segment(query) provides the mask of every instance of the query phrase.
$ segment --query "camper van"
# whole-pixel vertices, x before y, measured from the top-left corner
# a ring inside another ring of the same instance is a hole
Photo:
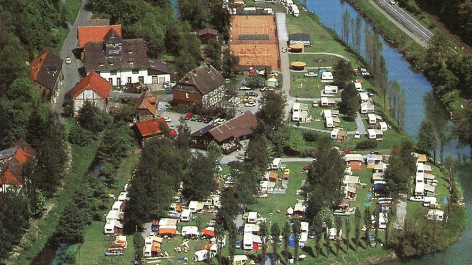
[[[429,209],[428,214],[427,212],[426,218],[429,220],[443,221],[444,219],[444,211],[437,209]]]
[[[194,201],[190,201],[189,206],[189,210],[193,213],[195,213],[199,211],[203,210],[203,202]]]
[[[275,158],[272,163],[271,168],[272,170],[276,170],[281,168],[281,159],[279,158]]]
[[[371,113],[367,114],[368,125],[369,124],[376,124],[377,122],[376,115]]]
[[[246,233],[245,235],[244,233],[243,244],[243,249],[246,250],[252,250],[253,248],[253,235],[248,233]]]
[[[198,250],[200,251],[196,251],[194,255],[194,261],[200,262],[201,261],[205,261],[208,257],[209,253],[208,250]]]
[[[388,128],[386,122],[379,122],[380,130],[383,131],[387,131]]]
[[[246,264],[247,260],[248,262],[248,257],[246,255],[240,254],[236,254],[238,255],[234,255],[233,260],[233,265],[242,265]]]
[[[184,209],[181,214],[180,219],[180,221],[185,222],[186,222],[190,221],[192,217],[192,213],[190,209]]]
[[[299,13],[300,15],[299,11],[298,6],[294,4],[293,4],[290,6],[292,15],[296,17],[299,17]]]
[[[248,215],[247,222],[250,223],[256,223],[258,218],[258,216],[257,212],[249,212]]]

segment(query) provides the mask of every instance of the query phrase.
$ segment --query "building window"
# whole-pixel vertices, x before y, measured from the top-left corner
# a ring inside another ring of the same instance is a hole
[[[128,84],[131,84],[132,82],[132,78],[130,77],[127,78]]]
[[[110,75],[117,75],[117,71],[115,70],[111,70],[110,73]]]
[[[108,79],[109,83],[111,83],[113,86],[113,79],[111,78]]]
[[[132,69],[132,74],[139,74],[139,69]]]

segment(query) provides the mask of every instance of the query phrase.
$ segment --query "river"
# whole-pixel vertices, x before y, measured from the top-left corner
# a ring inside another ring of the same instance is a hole
[[[383,45],[382,55],[384,56],[388,73],[389,80],[397,80],[404,90],[406,98],[405,119],[404,129],[416,140],[419,127],[426,114],[426,107],[429,103],[438,106],[437,102],[429,102],[436,100],[432,97],[425,97],[433,91],[430,83],[426,79],[421,72],[414,71],[409,63],[405,60],[404,56],[395,49],[391,47],[381,38]],[[470,243],[472,240],[472,223],[469,224],[460,239],[445,251],[422,257],[408,262],[410,264],[423,264],[427,265],[444,264],[472,264],[472,251],[470,251]],[[346,10],[350,13],[350,17],[355,19],[358,15],[357,11],[348,4],[340,0],[307,0],[306,3],[308,10],[316,14],[324,25],[334,30],[341,36],[342,24],[342,15]],[[472,177],[469,170],[464,170],[459,173],[459,178],[464,190],[464,198],[466,203],[468,215],[472,217]],[[470,155],[470,147],[461,148],[457,146],[457,140],[453,140],[444,150],[444,156]],[[370,27],[363,18],[362,35],[363,35],[365,26]],[[399,262],[387,263],[386,264],[392,265],[403,264]],[[361,48],[361,54],[365,56],[364,48]],[[363,41],[363,37],[361,46],[364,47]],[[430,101],[425,102],[425,98]],[[449,120],[448,125],[452,125]]]

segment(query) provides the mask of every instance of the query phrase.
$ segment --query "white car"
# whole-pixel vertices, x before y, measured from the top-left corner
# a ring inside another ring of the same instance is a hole
[[[171,122],[171,118],[169,117],[163,117],[166,122]]]
[[[67,64],[71,64],[71,62],[72,62],[70,57],[68,57],[65,59],[65,63]]]
[[[356,131],[354,137],[355,139],[359,139],[360,137],[360,132],[358,131]]]
[[[252,107],[257,106],[257,103],[253,102],[252,102],[245,103],[245,106],[248,107]]]
[[[252,89],[248,87],[243,85],[244,86],[242,86],[238,89],[243,90],[248,90]]]
[[[307,73],[306,74],[305,72],[304,77],[316,77],[319,75],[317,73],[313,72],[309,72]]]

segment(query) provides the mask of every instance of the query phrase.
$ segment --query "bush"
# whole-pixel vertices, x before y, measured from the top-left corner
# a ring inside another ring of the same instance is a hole
[[[85,129],[78,125],[74,125],[71,129],[69,133],[68,139],[70,143],[75,144],[82,146],[85,146],[91,144],[93,136],[91,132]]]
[[[318,141],[319,137],[319,134],[315,132],[311,131],[307,132],[304,132],[303,135],[304,140],[308,142],[314,142]]]
[[[377,147],[377,141],[373,140],[364,140],[366,141],[359,142],[356,146],[355,148],[358,149],[373,149]]]

